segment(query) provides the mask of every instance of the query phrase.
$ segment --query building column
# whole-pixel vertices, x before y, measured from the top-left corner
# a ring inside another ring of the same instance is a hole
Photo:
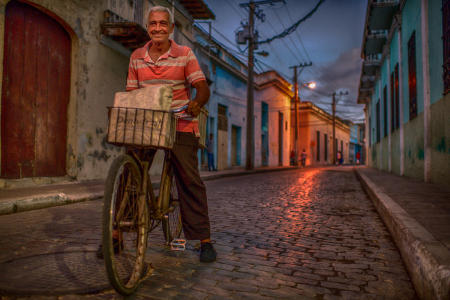
[[[404,128],[403,95],[403,69],[402,65],[403,61],[402,56],[402,31],[400,25],[398,28],[398,46],[399,68],[399,122],[400,126],[399,130],[400,158],[400,175],[404,175]]]
[[[422,51],[422,60],[423,66],[422,70],[423,78],[423,87],[424,109],[424,181],[429,182],[431,178],[431,136],[430,119],[431,115],[430,104],[430,89],[429,66],[429,54],[428,13],[428,0],[421,0],[421,21]]]

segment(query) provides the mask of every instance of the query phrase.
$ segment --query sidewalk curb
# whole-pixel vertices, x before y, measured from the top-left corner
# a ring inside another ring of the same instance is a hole
[[[34,196],[11,198],[4,201],[0,201],[0,216],[10,214],[27,211],[75,203],[99,199],[103,197],[104,193],[104,184],[99,184],[91,187],[91,191],[86,191],[73,193],[55,192],[48,192]],[[202,181],[207,181],[227,177],[248,175],[250,174],[270,172],[290,170],[295,170],[295,167],[276,167],[278,168],[273,168],[249,170],[238,171],[234,172],[202,176]],[[151,183],[154,189],[159,189],[159,181]]]
[[[373,202],[378,212],[392,235],[410,275],[417,293],[421,299],[431,299],[450,300],[450,254],[448,250],[442,243],[438,241],[420,224],[413,218],[391,198],[386,194],[365,175],[360,170],[354,169],[355,172],[363,187]]]

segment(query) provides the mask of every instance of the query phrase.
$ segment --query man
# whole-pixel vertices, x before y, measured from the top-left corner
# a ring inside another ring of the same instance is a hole
[[[173,149],[172,161],[180,199],[180,206],[184,233],[187,240],[201,240],[200,262],[212,262],[216,260],[216,253],[210,239],[210,226],[205,185],[199,176],[197,155],[199,130],[196,117],[200,112],[201,107],[208,101],[210,94],[206,79],[193,52],[189,47],[178,45],[168,37],[174,31],[174,22],[172,14],[168,8],[160,6],[154,6],[149,12],[148,17],[147,30],[151,40],[147,44],[133,52],[130,59],[126,90],[129,91],[151,85],[165,83],[173,84],[173,97],[172,108],[177,108],[189,104],[186,112],[193,117],[178,119],[176,140]],[[196,89],[196,97],[190,101],[189,84]]]
[[[208,171],[217,171],[217,170],[214,165],[214,144],[213,135],[214,134],[210,133],[209,138],[206,142],[206,146],[208,159]]]
[[[306,163],[307,154],[305,150],[306,149],[303,149],[301,155],[301,163],[302,167],[305,167]]]

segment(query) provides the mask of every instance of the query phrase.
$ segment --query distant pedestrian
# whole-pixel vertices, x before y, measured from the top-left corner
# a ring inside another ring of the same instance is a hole
[[[341,163],[342,155],[341,151],[337,151],[336,158],[336,164],[340,165]]]
[[[208,161],[208,171],[217,171],[217,170],[214,165],[214,142],[213,135],[211,132],[208,139],[206,142],[207,151]]]
[[[356,153],[356,162],[359,166],[360,162],[360,159],[361,155],[359,151]]]
[[[302,167],[305,167],[306,163],[307,154],[305,150],[306,149],[303,149],[301,155],[301,163]]]
[[[291,150],[290,155],[290,165],[293,166],[295,165],[295,151],[293,150]]]

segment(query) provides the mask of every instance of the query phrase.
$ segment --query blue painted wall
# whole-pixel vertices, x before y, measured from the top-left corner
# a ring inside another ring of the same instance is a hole
[[[430,70],[429,74],[430,78],[430,91],[431,105],[442,98],[444,89],[443,78],[443,60],[442,25],[442,1],[428,1],[429,11],[428,15],[429,35],[429,60]]]
[[[408,42],[413,32],[415,31],[416,45],[416,57],[417,91],[417,114],[423,112],[423,91],[422,60],[422,52],[421,45],[422,41],[421,34],[420,11],[421,9],[420,0],[407,0],[402,12],[402,36],[401,40],[402,44],[402,66],[403,74],[401,74],[403,82],[402,88],[403,92],[403,120],[405,124],[410,120],[409,115],[409,99],[408,76]]]

